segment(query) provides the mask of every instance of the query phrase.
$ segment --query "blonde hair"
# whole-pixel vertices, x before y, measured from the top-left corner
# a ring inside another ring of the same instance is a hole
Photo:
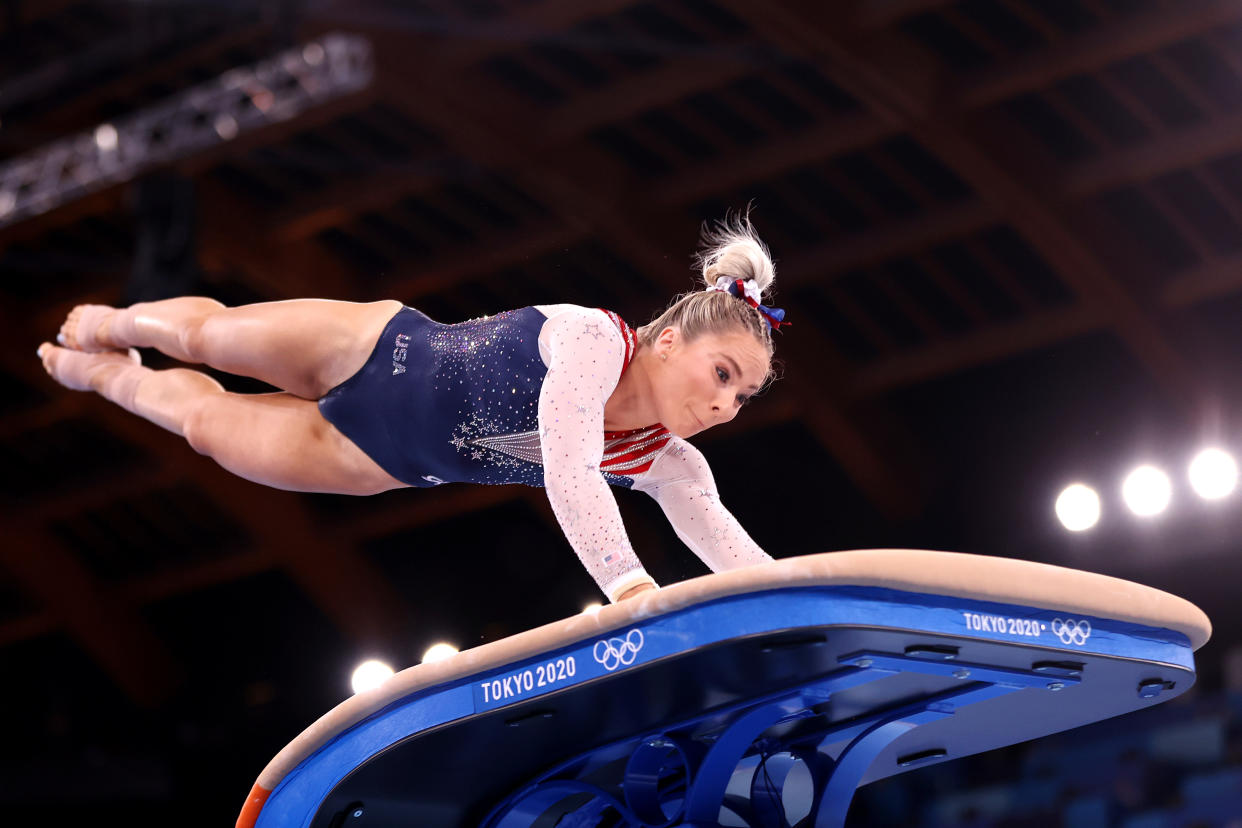
[[[726,334],[740,329],[752,333],[764,347],[770,362],[774,352],[771,331],[762,314],[743,300],[726,292],[700,289],[677,296],[670,305],[650,322],[636,329],[638,341],[647,346],[653,345],[660,332],[668,327],[677,327],[687,343],[705,334]],[[695,258],[695,265],[701,271],[704,287],[714,286],[719,277],[754,281],[766,300],[775,279],[775,268],[769,251],[750,222],[749,207],[745,211],[726,215],[725,219],[714,224],[704,223],[701,233],[701,247]]]

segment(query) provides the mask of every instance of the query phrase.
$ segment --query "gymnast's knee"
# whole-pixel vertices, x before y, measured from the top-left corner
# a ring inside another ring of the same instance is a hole
[[[217,397],[213,395],[197,400],[187,408],[181,423],[182,436],[196,452],[214,459],[227,443],[233,430],[229,426],[226,418],[221,416],[221,403],[225,393]]]
[[[178,330],[178,343],[184,353],[194,362],[209,364],[213,342],[228,334],[217,314],[227,308],[216,300],[203,297],[186,297],[195,302],[194,312],[183,321]]]

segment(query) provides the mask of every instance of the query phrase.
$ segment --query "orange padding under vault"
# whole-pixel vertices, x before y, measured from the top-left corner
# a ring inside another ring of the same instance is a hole
[[[251,791],[236,823],[236,828],[253,828],[264,804],[272,791],[263,788],[256,783]]]

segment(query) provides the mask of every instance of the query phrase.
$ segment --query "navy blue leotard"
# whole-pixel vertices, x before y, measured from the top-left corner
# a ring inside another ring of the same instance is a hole
[[[404,307],[387,324],[367,362],[357,373],[318,400],[322,415],[391,475],[412,486],[427,487],[449,482],[545,484],[538,435],[538,400],[547,368],[539,354],[538,337],[547,316],[532,306],[454,324],[440,324],[414,308]],[[629,487],[633,478],[602,470],[608,483]],[[608,313],[627,340],[632,343],[634,333],[617,315]],[[660,427],[642,443],[667,442],[668,432]]]

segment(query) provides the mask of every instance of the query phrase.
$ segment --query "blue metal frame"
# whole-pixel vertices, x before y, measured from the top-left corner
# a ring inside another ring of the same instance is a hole
[[[591,795],[591,803],[566,814],[559,825],[595,825],[605,810],[615,810],[631,826],[715,825],[721,807],[728,807],[750,826],[787,826],[780,803],[789,769],[801,761],[811,773],[816,791],[812,812],[799,826],[841,826],[854,791],[877,754],[910,729],[951,716],[963,707],[1016,692],[1055,692],[1080,682],[1074,670],[1052,664],[1028,671],[939,659],[935,653],[864,652],[841,657],[840,668],[774,695],[748,699],[733,710],[712,709],[711,716],[736,715],[709,747],[685,736],[699,719],[608,745],[591,745],[580,755],[544,772],[495,808],[482,824],[491,828],[528,828],[535,817],[573,794]],[[323,799],[349,774],[399,741],[428,730],[603,679],[722,642],[797,629],[836,626],[899,631],[1059,650],[1072,660],[1075,653],[1160,664],[1193,674],[1193,652],[1181,633],[1117,621],[951,597],[907,593],[880,587],[841,587],[796,587],[727,597],[655,617],[514,664],[413,693],[342,732],[291,771],[273,791],[258,818],[256,828],[310,826]],[[901,707],[862,715],[815,734],[819,743],[756,744],[756,739],[776,724],[814,716],[812,708],[844,690],[903,673],[961,680],[962,686]],[[783,781],[772,788],[752,782],[749,798],[725,795],[740,760],[759,753]],[[579,778],[600,756],[629,756],[622,790],[606,791]],[[849,745],[833,759],[818,748],[845,740]],[[1139,694],[1159,694],[1168,682],[1155,681]]]
[[[715,826],[726,801],[726,790],[738,766],[764,732],[781,722],[814,716],[812,709],[838,691],[899,673],[949,676],[967,683],[962,688],[820,731],[819,745],[809,748],[776,742],[765,745],[765,753],[784,754],[789,751],[808,766],[813,780],[814,799],[809,819],[816,828],[842,827],[855,790],[876,756],[896,738],[922,724],[952,716],[957,709],[1028,688],[1056,692],[1081,682],[1067,670],[1052,677],[1045,671],[1007,669],[886,653],[860,652],[840,658],[843,670],[805,687],[740,704],[741,713],[699,760],[700,747],[683,735],[701,720],[697,717],[644,740],[633,752],[622,787],[628,808],[614,792],[564,778],[578,769],[592,752],[606,752],[617,745],[601,745],[545,773],[496,807],[481,824],[481,828],[527,828],[541,815],[570,793],[592,793],[599,802],[618,812],[634,828],[665,828],[676,825]],[[782,805],[784,783],[764,791],[757,802],[752,782],[751,814],[734,811],[751,826],[787,826]],[[678,753],[687,781],[671,793],[685,796],[680,807],[669,815],[658,792],[662,758],[671,750]],[[844,739],[852,739],[834,762],[818,749]]]

